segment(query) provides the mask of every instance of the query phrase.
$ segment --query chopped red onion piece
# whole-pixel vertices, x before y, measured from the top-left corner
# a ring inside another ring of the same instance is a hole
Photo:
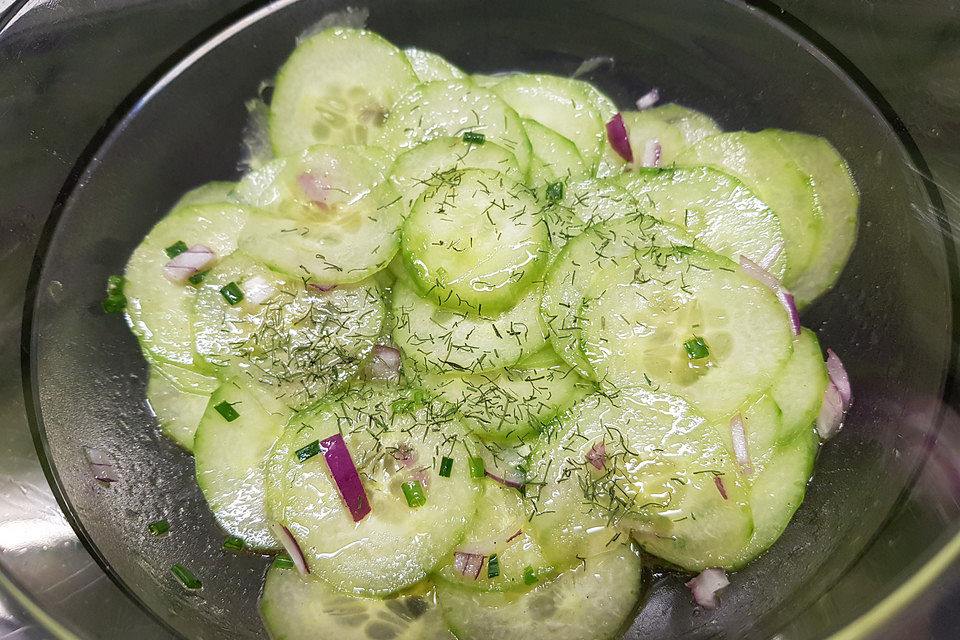
[[[521,535],[522,535],[522,530],[518,530],[516,533],[511,536],[506,540],[506,544],[508,544]]]
[[[729,585],[729,581],[725,572],[719,568],[710,568],[704,570],[694,578],[686,583],[685,586],[691,589],[693,597],[696,603],[702,607],[708,609],[715,609],[718,603],[716,596],[717,592]]]
[[[770,249],[757,265],[767,272],[783,251],[785,243],[781,241],[772,247]]]
[[[852,395],[852,391],[849,377],[842,362],[832,349],[827,348],[827,354],[826,367],[831,381],[836,387],[842,401],[842,407],[844,411],[850,406]]]
[[[723,500],[727,500],[728,496],[722,478],[719,476],[714,476],[714,481],[717,488]]]
[[[749,455],[747,444],[747,439],[741,414],[737,413],[730,421],[730,427],[734,452],[737,461],[743,474],[748,475],[752,474],[753,470]]]
[[[366,375],[369,379],[376,380],[387,381],[396,379],[399,375],[401,364],[401,355],[399,350],[385,345],[374,345],[373,352],[371,358],[366,367]]]
[[[310,574],[310,569],[299,545],[295,538],[286,526],[279,523],[274,522],[269,524],[269,528],[272,534],[283,547],[293,562],[298,572],[302,575]]]
[[[637,109],[642,111],[653,107],[660,99],[660,94],[658,88],[653,88],[647,93],[640,97],[636,102]]]
[[[827,440],[838,432],[842,423],[844,412],[842,397],[840,392],[832,380],[828,384],[825,392],[821,410],[817,418],[816,427],[817,432],[821,440]]]
[[[506,478],[494,474],[486,470],[484,472],[487,477],[504,486],[514,488],[521,488],[525,481],[512,478]]]
[[[482,568],[487,557],[481,554],[458,552],[454,552],[454,569],[463,575],[472,577],[476,580],[479,576]]]
[[[594,466],[598,470],[603,470],[606,464],[606,457],[605,442],[601,441],[593,445],[593,446],[585,455],[586,462]]]
[[[792,331],[794,336],[799,336],[801,332],[801,325],[798,310],[796,306],[794,296],[784,289],[780,289],[776,294],[778,299],[788,314],[791,324]]]
[[[117,475],[114,461],[107,452],[101,449],[86,447],[85,452],[92,474],[96,480],[106,483],[117,482]]]
[[[355,522],[359,521],[369,513],[371,508],[357,469],[350,453],[341,434],[336,434],[320,441],[319,446],[335,483]]]
[[[338,285],[334,284],[327,284],[309,283],[306,285],[318,291],[325,293],[336,289]]]
[[[206,270],[216,261],[216,255],[213,250],[203,245],[195,245],[177,255],[164,265],[162,269],[165,277],[173,283],[182,285],[187,283],[190,277]]]
[[[662,147],[658,138],[653,138],[646,141],[644,153],[641,164],[644,167],[659,167],[660,165]]]
[[[616,153],[629,163],[632,163],[634,159],[627,131],[621,113],[618,112],[606,125],[607,136],[611,146]]]
[[[306,172],[298,175],[296,179],[299,186],[308,200],[313,204],[324,210],[329,209],[326,201],[332,190],[326,185],[320,182],[320,180],[310,172]]]
[[[263,276],[257,275],[248,279],[243,282],[243,288],[245,299],[255,304],[264,304],[276,296],[278,292],[277,288]]]
[[[741,268],[745,273],[756,280],[774,293],[788,314],[794,335],[799,335],[801,330],[799,315],[794,298],[782,285],[780,281],[763,268],[745,256],[740,255],[739,260]]]

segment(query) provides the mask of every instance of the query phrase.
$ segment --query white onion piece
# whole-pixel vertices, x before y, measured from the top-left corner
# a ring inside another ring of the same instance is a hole
[[[203,245],[195,245],[177,255],[164,265],[162,269],[165,277],[173,283],[181,285],[186,284],[190,277],[207,270],[216,261],[216,255],[213,250]]]
[[[106,483],[117,482],[117,475],[114,461],[107,452],[101,449],[86,447],[85,452],[92,474],[96,480]]]
[[[373,351],[371,358],[366,367],[366,377],[373,380],[388,381],[396,379],[399,375],[401,364],[401,358],[400,351],[392,347],[381,345],[375,345]]]
[[[781,241],[772,247],[757,265],[768,272],[770,268],[774,263],[782,252],[785,246],[785,243]]]
[[[659,167],[660,164],[662,148],[659,139],[653,138],[646,141],[643,157],[641,162],[641,166],[646,167]]]
[[[752,474],[753,470],[747,446],[747,439],[741,414],[737,413],[730,421],[730,427],[734,452],[737,461],[744,475],[748,475]]]
[[[828,384],[825,392],[821,410],[817,418],[816,425],[816,429],[821,440],[827,440],[838,432],[842,424],[844,412],[843,403],[841,394],[832,380]]]
[[[780,281],[762,267],[745,256],[740,254],[739,261],[741,268],[744,272],[774,293],[786,311],[790,320],[792,329],[794,335],[799,335],[801,330],[799,315],[794,298],[782,285]]]
[[[647,93],[640,97],[636,102],[637,109],[642,111],[653,107],[660,99],[660,94],[658,88],[653,88]]]
[[[852,390],[848,374],[842,362],[832,349],[827,348],[827,354],[826,367],[831,381],[836,387],[842,401],[842,407],[844,411],[850,406],[852,395]]]
[[[298,543],[288,528],[279,523],[274,522],[269,524],[269,528],[274,537],[281,543],[293,562],[298,572],[302,575],[306,575],[310,574],[310,569]]]
[[[694,578],[686,583],[685,586],[691,589],[693,597],[696,603],[702,607],[708,609],[715,609],[718,604],[716,596],[717,592],[729,585],[729,581],[725,572],[719,568],[710,568],[704,570]]]
[[[248,279],[243,282],[243,289],[245,299],[255,304],[264,304],[275,297],[278,292],[277,288],[263,276],[257,275]]]
[[[454,552],[454,569],[463,575],[472,577],[476,580],[479,576],[486,557],[480,554],[470,553]]]

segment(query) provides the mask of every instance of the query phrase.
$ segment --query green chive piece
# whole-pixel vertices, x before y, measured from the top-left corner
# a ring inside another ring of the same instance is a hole
[[[527,566],[524,570],[522,576],[523,576],[523,580],[526,585],[531,585],[536,583],[540,580],[538,578],[534,573],[532,566]]]
[[[488,570],[487,574],[488,578],[494,578],[499,576],[499,562],[497,554],[492,554],[488,560]]]
[[[302,463],[320,453],[320,449],[319,440],[316,440],[295,451],[295,454],[299,462]]]
[[[705,341],[701,337],[695,336],[693,338],[686,340],[683,344],[688,356],[692,360],[696,360],[708,357],[710,353],[709,348]]]
[[[462,137],[463,142],[466,143],[480,145],[484,144],[485,140],[485,136],[483,133],[475,132],[465,132]]]
[[[448,478],[450,477],[454,460],[452,458],[444,456],[441,461],[439,472],[439,476]]]
[[[166,255],[171,259],[182,253],[186,252],[189,248],[187,244],[183,240],[179,240],[166,248],[165,251]]]
[[[170,528],[170,525],[168,521],[164,519],[157,521],[152,523],[147,526],[148,530],[155,536],[160,536],[168,532]]]
[[[281,554],[276,557],[272,565],[281,569],[292,569],[296,567],[293,561],[289,556],[285,554]]]
[[[107,297],[102,303],[102,307],[106,313],[118,313],[124,310],[127,304],[127,300],[123,292],[125,281],[125,277],[118,275],[113,275],[108,278],[106,291]]]
[[[236,282],[231,282],[220,289],[220,293],[227,301],[230,305],[234,305],[243,300],[244,294]]]
[[[208,272],[202,272],[193,275],[188,278],[188,281],[190,284],[197,285],[203,282]]]
[[[178,563],[172,566],[171,571],[181,582],[187,589],[196,590],[202,587],[201,581],[191,572],[182,565]]]
[[[548,183],[546,190],[546,197],[548,201],[553,203],[560,202],[564,197],[564,184],[561,180],[556,182]]]
[[[224,540],[222,544],[222,548],[226,550],[237,551],[243,550],[245,543],[244,539],[236,536],[227,536]]]
[[[485,475],[485,468],[483,459],[479,457],[470,456],[469,461],[469,466],[470,476],[473,478],[483,478]]]
[[[233,408],[232,404],[226,401],[223,401],[214,407],[217,412],[228,422],[231,422],[237,419],[241,415]]]
[[[411,482],[403,483],[401,487],[408,504],[412,508],[423,506],[426,502],[426,497],[423,491],[422,484],[418,481],[413,481]]]

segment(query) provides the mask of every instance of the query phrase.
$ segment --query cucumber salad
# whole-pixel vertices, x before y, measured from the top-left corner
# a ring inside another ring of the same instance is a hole
[[[151,368],[147,396],[163,432],[195,456],[197,482],[225,534],[224,549],[276,555],[265,579],[260,612],[274,639],[427,638],[593,640],[619,637],[637,614],[652,568],[684,572],[699,607],[717,607],[733,574],[776,542],[804,497],[820,442],[836,432],[851,401],[850,382],[839,358],[801,325],[798,311],[832,286],[853,250],[859,196],[846,164],[829,142],[813,135],[779,130],[725,132],[705,113],[661,101],[655,89],[625,111],[584,80],[544,74],[469,75],[433,52],[398,48],[370,31],[333,27],[301,41],[274,79],[267,128],[273,155],[258,159],[236,182],[208,183],[184,195],[137,246],[122,276],[111,277],[104,309],[125,314]],[[98,481],[116,481],[104,451],[88,450]],[[214,578],[177,564],[172,572],[191,590]],[[148,528],[159,536],[176,524],[160,521]]]

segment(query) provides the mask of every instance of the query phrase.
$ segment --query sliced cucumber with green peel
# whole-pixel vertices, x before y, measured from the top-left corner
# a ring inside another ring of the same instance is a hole
[[[386,599],[364,598],[347,594],[336,590],[322,580],[300,576],[296,570],[273,566],[267,573],[260,606],[261,616],[271,638],[277,640],[456,640],[448,628],[436,603],[433,590],[424,585]]]
[[[128,301],[126,308],[132,330],[147,353],[157,360],[189,367],[193,364],[191,315],[196,289],[192,284],[175,284],[164,275],[163,266],[172,259],[166,252],[167,248],[181,241],[188,246],[202,245],[210,248],[220,260],[236,250],[238,239],[250,214],[250,210],[234,204],[221,203],[187,207],[173,211],[161,219],[135,250],[126,265],[124,293]]]
[[[427,82],[404,95],[393,107],[385,122],[376,144],[397,153],[438,137],[459,137],[467,132],[482,133],[486,138],[513,153],[522,171],[526,172],[530,164],[531,156],[530,144],[520,119],[516,112],[494,93],[465,80]]]
[[[223,203],[232,203],[236,202],[235,193],[238,183],[225,181],[214,181],[202,185],[189,191],[182,196],[170,210],[176,210],[184,207]]]
[[[588,226],[610,221],[627,216],[634,216],[643,211],[639,201],[614,180],[588,179],[580,181],[573,181],[566,183],[560,204],[570,209]]]
[[[160,426],[162,432],[188,451],[193,451],[194,436],[210,397],[217,384],[216,378],[203,377],[214,382],[214,387],[206,392],[195,387],[185,391],[169,373],[174,368],[181,369],[172,365],[151,363],[146,393],[146,398]]]
[[[438,54],[413,47],[402,50],[414,71],[420,83],[440,80],[453,80],[467,77],[464,72]]]
[[[372,282],[338,287],[329,291],[323,291],[271,270],[238,252],[210,271],[198,291],[194,319],[195,347],[199,359],[222,379],[237,378],[295,408],[303,407],[349,381],[357,372],[373,349],[384,323],[386,311],[381,290]],[[242,292],[242,299],[232,305],[228,299],[230,292]]]
[[[418,367],[438,372],[473,373],[496,370],[513,365],[523,357],[540,349],[547,341],[539,314],[540,288],[535,286],[511,309],[498,316],[487,318],[440,309],[430,300],[424,299],[405,282],[398,280],[394,287],[392,306],[393,337],[399,347]]]
[[[792,292],[801,307],[814,299],[832,286],[849,257],[856,239],[859,195],[847,164],[828,141],[820,137],[794,132],[773,130],[769,133],[776,138],[789,155],[812,180],[813,188],[822,212],[821,226],[809,267],[797,282],[792,284]]]
[[[698,142],[703,138],[721,133],[722,130],[713,119],[701,112],[673,103],[668,103],[647,110],[665,122],[678,128],[683,138],[683,146],[690,146]]]
[[[196,432],[194,451],[197,481],[219,525],[230,535],[243,538],[245,548],[260,551],[278,549],[279,545],[269,530],[264,507],[265,459],[273,444],[281,434],[291,412],[281,404],[262,406],[263,396],[247,390],[240,380],[225,382],[212,396]]]
[[[829,378],[817,337],[813,332],[805,328],[795,340],[793,354],[768,393],[776,401],[782,412],[783,430],[780,436],[781,441],[792,441],[800,431],[809,429],[816,419],[820,411]]]
[[[573,79],[541,74],[513,74],[496,85],[493,90],[524,119],[533,120],[555,131],[573,143],[586,163],[592,168],[598,161],[605,138],[604,122],[601,114],[591,101],[591,97],[582,87],[582,83]]]
[[[675,162],[680,166],[709,166],[735,176],[773,209],[779,219],[788,257],[788,264],[783,284],[791,288],[811,264],[821,226],[822,213],[810,178],[776,140],[775,132],[766,131],[757,133],[739,132],[723,133],[705,138],[682,152]]]
[[[620,545],[602,555],[587,559],[584,563],[569,569],[553,580],[537,583],[535,587],[525,592],[483,592],[468,588],[444,583],[437,586],[438,600],[446,620],[459,640],[486,640],[490,638],[505,640],[606,640],[618,637],[644,594],[641,558],[628,546]]]
[[[585,162],[574,143],[555,131],[534,120],[524,119],[523,124],[531,144],[534,157],[529,182],[539,193],[545,192],[547,184],[560,180],[577,180],[587,178],[591,169]]]
[[[481,491],[481,483],[469,477],[465,430],[456,423],[447,408],[430,402],[415,407],[403,393],[373,385],[365,385],[326,400],[310,412],[294,416],[269,455],[266,502],[268,517],[286,527],[296,540],[312,573],[340,591],[357,595],[382,597],[421,581],[447,558],[464,534],[474,514]],[[332,478],[323,454],[307,456],[313,442],[341,433],[362,483],[371,510],[355,523]],[[404,496],[403,483],[419,482],[426,502],[413,507]],[[438,475],[443,455],[455,459],[449,478]]]
[[[622,387],[646,383],[684,397],[710,420],[728,416],[745,402],[762,394],[772,383],[792,353],[792,331],[790,322],[774,293],[741,271],[737,264],[721,256],[687,248],[637,251],[634,260],[627,258],[600,269],[586,288],[587,295],[578,314],[582,352],[604,386]],[[691,350],[691,341],[700,341],[708,356],[697,358]]]
[[[275,155],[282,156],[295,153],[315,144],[369,144],[375,140],[394,103],[419,81],[404,53],[376,34],[362,30],[335,28],[326,30],[300,43],[278,73],[270,107],[270,137]]]
[[[644,207],[645,211],[662,220],[679,226],[695,236],[706,248],[737,261],[740,254],[760,264],[768,254],[784,241],[778,217],[769,207],[738,180],[728,174],[706,167],[661,170],[639,169],[621,176],[618,180]],[[777,277],[783,275],[788,261],[788,249],[783,249],[767,270]]]
[[[685,148],[694,144],[705,137],[721,133],[720,128],[708,117],[702,113],[673,104],[668,104],[641,111],[625,111],[621,113],[627,132],[634,160],[634,168],[639,168],[646,153],[647,144],[655,141],[660,147],[657,166],[666,167],[674,163],[677,157]],[[607,171],[617,175],[627,168],[626,161],[616,154],[609,145],[604,158]]]
[[[415,204],[403,226],[402,253],[408,269],[424,295],[443,308],[490,316],[509,310],[542,274],[547,260],[549,239],[541,204],[526,186],[502,174],[483,169],[469,169],[444,175],[441,186],[424,193]]]
[[[397,158],[390,171],[390,178],[403,198],[405,212],[409,211],[417,199],[425,190],[442,186],[449,172],[470,168],[485,169],[505,174],[518,181],[523,181],[524,177],[513,154],[492,142],[477,144],[468,143],[457,137],[448,137],[435,139],[416,146],[402,154]]]

